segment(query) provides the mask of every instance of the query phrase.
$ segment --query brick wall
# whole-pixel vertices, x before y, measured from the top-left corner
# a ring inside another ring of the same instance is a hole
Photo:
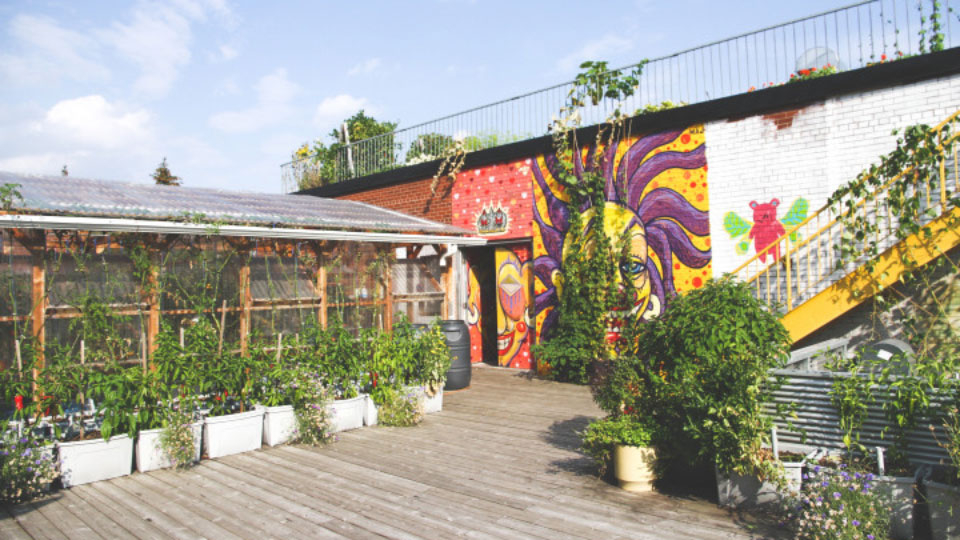
[[[435,191],[430,191],[434,178],[427,178],[422,180],[417,180],[344,195],[336,198],[363,202],[443,223],[452,224],[451,195],[452,183],[447,179],[441,180],[437,185]]]
[[[960,107],[960,75],[834,98],[807,107],[745,118],[706,123],[706,135],[713,262],[716,275],[733,270],[755,254],[753,246],[743,256],[736,253],[736,243],[724,229],[724,216],[731,211],[752,222],[753,214],[749,202],[768,203],[775,198],[779,199],[778,217],[782,217],[799,197],[808,199],[810,215],[822,206],[830,194],[895,147],[896,138],[890,131],[919,123],[937,124]]]

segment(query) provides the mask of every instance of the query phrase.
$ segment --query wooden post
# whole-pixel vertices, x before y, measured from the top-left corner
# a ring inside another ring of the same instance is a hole
[[[22,372],[23,371],[21,349],[20,345],[20,341],[18,338],[15,342],[15,355],[17,363],[18,375],[18,379],[21,380],[23,375]]]
[[[384,324],[386,332],[392,332],[393,322],[393,312],[394,308],[393,303],[393,282],[392,278],[393,270],[393,265],[387,265],[386,272],[384,279],[385,314],[384,315]]]
[[[47,306],[47,299],[45,291],[45,271],[44,260],[45,246],[42,241],[39,246],[34,246],[31,252],[32,258],[32,296],[31,331],[36,343],[36,362],[32,372],[33,380],[32,386],[35,402],[39,404],[38,385],[39,369],[45,366],[45,314]]]
[[[279,362],[281,358],[282,344],[282,338],[283,334],[281,331],[277,336],[277,342],[276,361]]]
[[[222,305],[220,323],[219,336],[218,351],[218,355],[222,354],[224,340],[225,324],[226,315],[227,309],[227,302],[224,298]]]
[[[249,345],[249,338],[251,318],[252,293],[250,283],[250,269],[249,260],[248,258],[239,271],[239,275],[241,299],[241,308],[239,326],[241,349],[241,354],[247,357]]]
[[[149,290],[145,296],[149,309],[147,325],[147,333],[146,342],[148,351],[151,358],[157,347],[157,337],[159,333],[161,317],[160,308],[159,275],[159,266],[152,264],[148,278],[148,284]]]
[[[326,329],[328,325],[328,308],[327,285],[327,271],[325,266],[321,262],[317,272],[317,292],[320,296],[319,320],[322,329]]]

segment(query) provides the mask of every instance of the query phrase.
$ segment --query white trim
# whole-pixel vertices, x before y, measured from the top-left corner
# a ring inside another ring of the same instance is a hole
[[[100,218],[61,216],[16,215],[0,215],[0,229],[21,228],[27,229],[78,230],[101,232],[155,233],[160,234],[195,234],[237,237],[272,238],[308,240],[327,240],[389,243],[444,244],[471,246],[486,245],[486,240],[474,237],[461,237],[449,235],[397,233],[291,228],[275,228],[251,226],[223,225],[215,227],[210,225],[167,221],[112,218]]]

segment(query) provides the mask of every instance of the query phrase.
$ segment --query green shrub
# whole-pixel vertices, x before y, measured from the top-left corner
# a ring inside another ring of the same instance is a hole
[[[613,448],[617,444],[630,446],[647,447],[653,442],[653,427],[646,422],[631,415],[618,415],[592,421],[585,430],[581,433],[582,441],[581,449],[595,460],[599,468],[601,475],[605,473],[608,465],[611,461]]]
[[[775,313],[755,298],[748,285],[728,280],[709,282],[701,288],[674,299],[665,314],[643,326],[638,337],[635,354],[625,354],[612,364],[595,391],[598,403],[610,412],[621,409],[640,416],[659,427],[653,439],[660,455],[691,465],[715,463],[720,471],[763,476],[775,474],[769,461],[764,460],[760,447],[768,439],[773,420],[762,412],[762,403],[769,401],[779,381],[769,377],[770,370],[783,366],[789,356],[790,338]]]
[[[404,390],[384,386],[379,388],[373,397],[378,406],[378,423],[382,425],[403,427],[412,426],[420,423],[424,416],[423,406],[418,389],[409,388]]]

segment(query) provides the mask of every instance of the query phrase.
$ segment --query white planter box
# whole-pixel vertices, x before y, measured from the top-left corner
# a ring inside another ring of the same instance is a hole
[[[170,457],[163,452],[160,443],[160,438],[163,428],[140,431],[136,445],[136,468],[140,473],[163,468],[171,468],[174,464]],[[199,461],[202,447],[202,433],[203,423],[199,421],[192,424],[194,451],[194,462]]]
[[[726,507],[748,508],[780,503],[784,496],[799,493],[801,486],[804,462],[782,462],[786,484],[786,492],[781,492],[774,483],[766,481],[760,481],[757,477],[734,474],[729,476],[723,476],[717,470],[716,475],[718,490],[718,505]]]
[[[378,408],[371,396],[367,395],[364,408],[363,423],[366,427],[378,424]]]
[[[280,405],[282,406],[266,407],[265,410],[263,428],[263,443],[269,446],[274,446],[286,443],[293,439],[296,432],[297,426],[296,414],[292,405]]]
[[[914,503],[914,479],[910,477],[901,477],[879,476],[874,480],[880,497],[891,509],[891,519],[890,528],[892,537],[898,540],[909,540],[913,538],[914,521],[913,517]]]
[[[960,488],[932,481],[925,482],[930,520],[931,536],[932,540],[955,540],[960,539]]]
[[[93,440],[62,443],[58,443],[60,462],[61,479],[64,487],[69,487],[131,474],[133,463],[133,439],[126,435],[113,436],[107,441],[100,438]]]
[[[443,389],[441,388],[437,393],[432,396],[425,396],[424,403],[424,412],[428,414],[433,413],[441,412],[443,400]]]
[[[252,411],[222,416],[205,418],[203,444],[205,453],[209,458],[213,458],[260,449],[263,435],[263,421],[264,411],[261,407]]]
[[[331,418],[331,432],[334,433],[359,428],[363,426],[364,422],[364,412],[368,395],[364,394],[351,399],[333,401],[328,407]]]

